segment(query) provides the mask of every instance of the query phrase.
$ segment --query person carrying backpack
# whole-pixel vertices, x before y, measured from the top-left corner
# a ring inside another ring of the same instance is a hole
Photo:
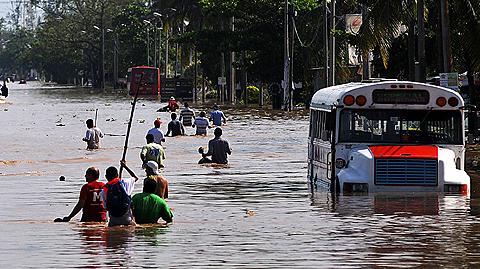
[[[108,226],[128,225],[133,224],[133,221],[131,209],[131,196],[134,189],[134,185],[138,178],[126,165],[124,161],[119,164],[129,173],[132,178],[126,179],[120,179],[119,177],[117,168],[113,167],[107,168],[105,177],[108,181],[105,185],[102,191],[103,201],[109,217],[109,222]]]

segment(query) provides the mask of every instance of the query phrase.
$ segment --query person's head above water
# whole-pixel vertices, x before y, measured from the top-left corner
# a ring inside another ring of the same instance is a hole
[[[190,107],[189,106],[189,105],[186,101],[184,104],[185,109],[186,108]]]
[[[170,100],[174,101],[176,99],[173,97],[174,96],[170,97]]]
[[[87,182],[94,182],[92,181],[98,180],[99,176],[99,169],[95,167],[90,167],[86,170],[85,177]]]
[[[154,142],[154,138],[153,134],[148,134],[147,133],[146,138],[147,143],[152,143]]]
[[[205,117],[206,115],[207,114],[203,111],[201,111],[199,115],[201,116],[199,117]]]
[[[111,166],[106,169],[106,173],[105,176],[108,181],[112,180],[118,177],[119,175],[118,176],[118,171],[116,167]]]
[[[216,137],[220,137],[222,134],[223,133],[221,128],[217,127],[214,131],[215,138]]]
[[[155,128],[159,128],[162,122],[158,119],[157,118],[154,122],[154,124]]]
[[[153,161],[148,161],[145,165],[145,170],[148,176],[149,175],[159,175],[158,166],[157,162]]]
[[[218,110],[219,108],[220,107],[216,104],[214,104],[213,108],[214,110]]]
[[[88,119],[86,122],[87,127],[89,128],[93,128],[94,127],[94,123],[93,119]]]
[[[175,113],[171,113],[171,119],[174,120],[177,118],[177,114]]]

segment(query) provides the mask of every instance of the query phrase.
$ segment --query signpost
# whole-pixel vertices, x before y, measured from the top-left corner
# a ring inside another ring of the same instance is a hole
[[[221,86],[227,85],[226,84],[226,77],[218,77],[218,85]]]
[[[453,90],[457,91],[459,90],[458,81],[458,73],[441,73],[439,74],[440,78],[440,86],[452,89]]]

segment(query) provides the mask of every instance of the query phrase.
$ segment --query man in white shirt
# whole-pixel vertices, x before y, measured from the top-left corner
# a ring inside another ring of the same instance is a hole
[[[152,134],[154,138],[154,143],[161,145],[161,142],[165,142],[164,134],[163,133],[160,129],[161,121],[158,119],[157,118],[154,122],[154,128],[150,129],[147,133],[147,135],[150,134]]]
[[[89,119],[86,121],[87,129],[85,136],[82,140],[86,142],[87,144],[87,149],[91,149],[90,150],[99,148],[99,144],[100,138],[104,138],[104,135],[100,129],[98,127],[94,126],[94,123],[92,119]]]

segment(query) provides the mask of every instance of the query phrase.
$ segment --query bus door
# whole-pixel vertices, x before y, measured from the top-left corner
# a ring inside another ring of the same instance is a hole
[[[330,142],[331,147],[329,156],[327,156],[327,167],[329,168],[327,172],[327,177],[330,181],[330,190],[333,192],[337,192],[339,191],[335,168],[336,150],[336,115],[337,110],[335,107],[331,112],[327,113],[325,127],[327,131],[328,138]]]

